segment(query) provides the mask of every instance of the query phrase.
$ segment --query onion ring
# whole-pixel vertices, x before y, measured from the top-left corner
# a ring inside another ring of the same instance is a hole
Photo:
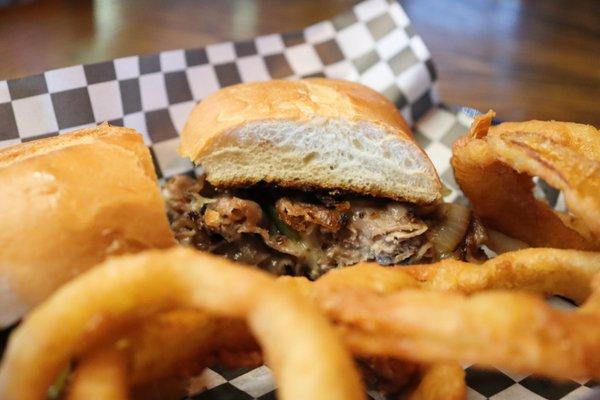
[[[548,295],[557,295],[565,297],[580,305],[591,293],[591,282],[595,274],[600,273],[600,253],[571,250],[530,248],[506,253],[489,260],[482,264],[472,264],[451,259],[432,264],[409,266],[397,269],[407,273],[418,280],[424,288],[439,291],[456,291],[467,294],[493,289],[514,289],[525,290]]]
[[[354,266],[331,270],[313,283],[303,277],[278,277],[278,283],[286,285],[297,290],[306,297],[320,303],[316,293],[321,287],[328,291],[332,288],[354,288],[367,289],[378,294],[391,293],[408,288],[416,288],[423,284],[413,276],[405,271],[406,267],[384,267],[375,263],[361,263]],[[464,380],[464,371],[460,364],[451,362],[422,366],[404,361],[403,368],[394,370],[394,381],[399,382],[405,382],[411,378],[412,369],[420,367],[423,371],[417,386],[408,396],[408,400],[458,400],[466,398],[466,384]],[[420,274],[423,280],[433,280],[433,274],[423,277],[430,267],[433,272],[452,260],[448,259],[444,262],[422,266],[413,272],[415,276]],[[375,370],[386,367],[385,359],[374,359],[371,368]],[[481,266],[466,263],[461,263],[477,269]],[[439,280],[432,284],[439,286]]]
[[[390,292],[379,292],[350,285],[344,286],[340,282],[343,272],[336,272],[338,283],[331,285],[316,285],[319,304],[339,327],[342,335],[354,354],[366,357],[392,356],[417,362],[454,362],[492,365],[517,372],[534,373],[554,378],[600,378],[600,354],[597,350],[600,340],[600,273],[600,254],[566,250],[528,249],[502,255],[479,266],[447,260],[432,265],[392,270],[390,274],[415,276],[420,284],[409,284],[402,290]],[[577,311],[563,311],[552,308],[541,298],[531,293],[497,290],[467,295],[456,291],[472,292],[491,288],[525,289],[551,294],[566,295],[580,301],[588,294],[586,302]],[[563,285],[562,279],[574,282],[581,294]],[[361,274],[366,275],[372,266],[363,264]],[[450,292],[425,290],[429,287]]]
[[[351,359],[324,317],[301,297],[274,283],[274,279],[262,272],[235,265],[225,259],[181,248],[164,251],[150,251],[142,254],[112,259],[65,285],[47,301],[30,314],[11,336],[0,371],[0,397],[6,400],[27,399],[41,399],[60,370],[72,359],[110,339],[115,338],[128,326],[158,312],[181,308],[199,308],[221,317],[244,318],[260,344],[279,385],[279,394],[281,399],[364,399],[364,391]],[[60,329],[48,330],[47,326],[60,326]]]
[[[251,333],[242,321],[216,318],[203,311],[182,309],[167,312],[151,316],[133,328],[104,351],[115,353],[118,347],[119,362],[127,366],[126,379],[103,380],[101,388],[115,386],[114,391],[118,392],[131,387],[135,399],[138,394],[144,398],[151,396],[162,398],[158,393],[181,392],[183,381],[198,374],[206,367],[217,363],[227,365],[233,363],[236,367],[247,366],[248,357],[260,350]],[[114,366],[104,362],[95,362],[97,349],[92,357],[84,355],[72,375],[71,388],[98,386],[96,375],[114,377]],[[70,389],[76,393],[90,393],[80,390]],[[263,362],[254,362],[252,366],[258,366]],[[80,399],[90,398],[83,395]]]
[[[203,311],[191,310],[175,310],[148,318],[117,341],[125,350],[128,355],[130,370],[129,377],[131,386],[136,387],[160,379],[172,376],[189,377],[199,373],[207,366],[224,362],[223,356],[238,353],[247,353],[260,350],[244,321],[216,318]]]
[[[116,349],[109,348],[98,351],[85,357],[79,365],[74,373],[67,391],[67,400],[83,400],[94,399],[127,400],[129,397],[129,392],[126,361],[124,355]]]
[[[331,271],[314,283],[302,278],[283,277],[276,280],[277,286],[287,292],[300,292],[305,299],[310,299],[327,310],[356,355],[407,358],[413,362],[454,361],[453,368],[460,371],[458,355],[442,353],[454,343],[439,343],[425,335],[419,335],[405,339],[403,330],[400,334],[387,328],[373,331],[340,318],[348,307],[358,309],[370,307],[370,303],[363,304],[359,301],[352,307],[344,299],[347,293],[351,305],[354,295],[379,296],[403,295],[413,292],[422,300],[414,305],[419,310],[446,301],[427,301],[422,298],[457,294],[447,293],[432,293],[422,289],[468,293],[491,289],[521,289],[548,294],[559,294],[580,302],[589,296],[592,277],[600,270],[600,254],[568,250],[542,249],[527,249],[504,254],[480,266],[449,259],[435,264],[406,267],[390,268],[367,263]],[[209,365],[207,349],[221,346],[244,352],[256,348],[249,333],[238,321],[218,319],[204,312],[186,309],[144,318],[141,325],[125,334],[120,333],[118,344],[129,343],[125,348],[129,358],[131,384],[142,385],[152,380],[172,376],[177,366],[186,365],[195,357],[197,363]],[[581,310],[591,310],[592,315],[599,306],[600,300],[592,303],[593,295]],[[424,375],[419,387],[434,386],[435,380]],[[377,320],[378,312],[364,312],[372,315],[364,321],[372,329],[372,321]],[[338,309],[331,310],[331,301],[338,296],[342,315]],[[405,352],[417,343],[421,356]],[[457,388],[464,384],[461,377],[450,386]],[[378,314],[384,319],[388,312],[383,307]],[[85,376],[77,368],[76,375],[85,381]],[[177,342],[181,349],[165,348]],[[527,298],[522,307],[529,307],[531,296]],[[171,257],[169,263],[183,262]],[[454,313],[459,312],[451,305],[447,306]],[[414,395],[428,393],[417,389]],[[83,354],[83,365],[90,360]],[[437,363],[427,368],[435,368],[444,364]],[[392,308],[396,311],[404,312],[402,308]],[[485,357],[476,361],[485,363]],[[440,319],[444,312],[438,310]],[[418,325],[413,329],[425,329]],[[536,309],[546,307],[538,304]],[[440,394],[442,399],[450,396]],[[515,293],[517,300],[521,294]],[[498,351],[506,351],[506,346]],[[433,331],[438,328],[429,326]],[[412,308],[412,303],[405,308]]]
[[[407,400],[459,400],[466,399],[467,395],[467,389],[465,379],[465,371],[458,363],[439,363],[425,368],[416,387],[407,398]]]
[[[186,397],[189,380],[185,378],[171,377],[148,381],[147,383],[133,387],[129,379],[127,357],[125,353],[112,347],[96,350],[91,354],[86,356],[79,362],[75,371],[69,379],[69,385],[66,395],[58,398],[70,400],[108,399],[112,400],[139,399],[147,400],[154,399],[158,400],[169,399],[180,399]]]
[[[600,132],[592,126],[572,123],[532,121],[519,123],[505,123],[495,126],[490,126],[494,113],[490,112],[475,119],[468,134],[455,142],[451,161],[457,183],[473,205],[475,213],[485,225],[536,247],[567,248],[585,250],[600,250]],[[532,192],[533,187],[532,176],[539,176],[555,188],[564,191],[567,206],[572,214],[554,211],[546,202],[536,199]]]
[[[209,363],[209,354],[217,345],[216,340],[220,326],[220,321],[206,312],[194,310],[175,310],[150,317],[134,328],[116,343],[125,348],[128,357],[130,386],[135,387],[169,376],[188,376],[195,373],[200,373]]]
[[[455,291],[466,294],[493,289],[520,289],[548,295],[560,295],[580,304],[591,294],[590,283],[594,275],[600,271],[600,253],[572,250],[530,248],[502,254],[481,264],[474,264],[452,259],[447,259],[431,264],[395,267],[384,267],[374,263],[362,263],[340,269],[331,270],[311,285],[305,278],[295,278],[283,277],[278,280],[302,287],[305,296],[315,296],[312,286],[328,289],[335,288],[363,288],[380,294],[391,293],[409,288],[418,288],[439,291]]]
[[[255,350],[257,346],[244,324],[230,320],[217,319],[202,311],[190,310],[175,310],[147,318],[141,325],[137,326],[117,341],[122,350],[121,354],[128,356],[130,386],[140,387],[169,376],[190,376],[201,371],[204,367],[212,365],[214,356],[209,353],[214,349],[225,349],[229,351],[240,351],[244,353]],[[360,287],[369,287],[373,283],[382,281],[384,276],[374,279],[362,279],[367,277],[362,271],[374,278],[380,273],[388,273],[392,271],[386,268],[374,269],[358,267],[350,271],[339,270],[342,276],[351,276]],[[313,283],[305,278],[291,277],[279,277],[276,282],[280,285],[286,285],[286,290],[298,290],[305,298],[314,298]],[[412,373],[398,372],[401,376],[394,376],[398,388],[402,386],[397,382],[400,377],[405,381],[414,378]],[[94,380],[94,375],[74,374],[76,378],[83,380],[87,379]],[[398,287],[389,285],[388,291]],[[461,385],[461,382],[454,382],[453,386]],[[393,273],[394,277],[405,276]],[[393,276],[387,282],[394,282]],[[413,369],[420,367],[413,363]],[[376,286],[372,289],[382,290]],[[413,278],[405,277],[413,282]],[[331,274],[329,280],[336,274]],[[380,365],[376,363],[375,370]]]

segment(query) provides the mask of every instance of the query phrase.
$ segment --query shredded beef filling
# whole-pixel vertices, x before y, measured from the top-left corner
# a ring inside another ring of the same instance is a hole
[[[200,249],[223,255],[231,259],[259,266],[276,274],[304,275],[314,279],[329,269],[353,264],[363,261],[374,260],[383,265],[401,264],[432,261],[435,256],[429,237],[429,225],[435,223],[435,212],[416,217],[413,206],[388,200],[312,194],[269,188],[256,188],[233,190],[217,190],[205,181],[203,176],[196,179],[185,176],[178,176],[167,181],[163,191],[172,228],[178,241]]]

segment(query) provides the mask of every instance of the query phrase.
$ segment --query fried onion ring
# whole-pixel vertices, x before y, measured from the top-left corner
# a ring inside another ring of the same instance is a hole
[[[600,250],[600,132],[592,126],[572,123],[533,121],[518,123],[503,123],[496,126],[490,126],[494,113],[490,112],[475,119],[468,134],[455,142],[451,161],[457,183],[473,205],[475,213],[485,225],[536,247],[547,247],[586,250]],[[544,201],[536,199],[533,194],[532,176],[539,176],[556,189],[563,191],[570,213],[556,212]]]
[[[184,398],[187,394],[187,387],[189,383],[189,379],[177,377],[171,377],[151,380],[142,385],[132,387],[128,371],[127,353],[112,347],[103,348],[85,356],[78,364],[75,371],[69,379],[69,385],[66,395],[57,398],[69,400],[107,399],[114,400],[137,399],[149,400],[178,399]]]
[[[260,345],[278,383],[280,399],[365,399],[364,391],[351,359],[324,317],[308,302],[301,297],[274,283],[274,279],[262,272],[235,265],[225,259],[181,248],[165,251],[150,251],[143,254],[112,259],[65,285],[47,301],[30,314],[11,336],[0,371],[0,397],[7,400],[26,399],[42,399],[53,380],[66,364],[98,346],[117,338],[126,328],[156,313],[181,308],[198,308],[220,317],[245,319]],[[57,326],[61,329],[48,330],[47,326]]]
[[[505,254],[478,266],[447,260],[435,264],[404,269],[380,270],[372,274],[388,283],[393,274],[419,278],[411,284],[410,279],[395,277],[399,290],[381,292],[344,284],[343,271],[336,272],[335,284],[317,284],[317,301],[339,327],[342,335],[355,355],[366,357],[389,356],[421,362],[444,362],[449,361],[490,365],[518,372],[539,374],[552,378],[600,378],[600,354],[597,350],[600,342],[600,269],[600,254],[566,250],[529,249]],[[552,308],[541,298],[531,293],[509,291],[504,288],[518,289],[569,296],[580,301],[588,295],[582,307],[575,311],[565,311]],[[378,268],[372,264],[355,267],[364,276]],[[563,284],[562,280],[572,281],[582,292],[573,291]],[[459,291],[470,293],[485,289],[495,289],[467,296]],[[448,290],[442,291],[425,290],[428,288]]]
[[[392,268],[367,263],[331,271],[314,283],[302,278],[281,277],[275,281],[284,292],[296,292],[325,309],[357,356],[368,357],[397,357],[425,371],[412,394],[414,400],[432,393],[431,387],[440,387],[438,398],[458,398],[464,385],[463,375],[449,372],[462,370],[457,362],[469,361],[494,363],[517,371],[534,372],[561,377],[581,356],[581,351],[566,355],[564,349],[553,352],[569,360],[571,364],[558,372],[539,369],[540,359],[529,360],[529,364],[516,364],[510,349],[524,338],[542,353],[539,342],[546,339],[542,331],[558,332],[570,323],[566,322],[557,329],[553,312],[540,299],[517,293],[502,293],[510,308],[473,307],[473,299],[454,293],[436,293],[428,290],[468,294],[489,289],[520,289],[547,294],[559,294],[580,303],[589,297],[585,306],[570,316],[579,320],[578,313],[588,313],[593,321],[584,321],[572,329],[582,330],[586,324],[598,322],[599,291],[590,297],[592,276],[600,271],[600,255],[573,250],[528,249],[504,254],[480,266],[449,259],[435,264]],[[247,328],[237,320],[218,318],[204,311],[178,309],[144,318],[127,330],[114,329],[114,335],[98,321],[92,330],[103,329],[104,341],[116,340],[122,355],[127,355],[129,385],[140,387],[152,381],[179,374],[190,368],[192,373],[215,359],[209,350],[221,348],[244,353],[257,348]],[[82,372],[95,370],[81,367],[94,362],[85,353],[76,371],[73,386],[86,385],[85,380],[95,378]],[[414,322],[396,331],[397,320],[386,321],[391,309]],[[407,300],[405,306],[385,308],[392,296],[414,296],[418,301]],[[482,336],[488,334],[488,346],[491,341],[505,343],[494,352],[482,353]],[[466,322],[476,325],[475,341],[463,343],[462,335],[473,330],[464,327]],[[502,323],[496,338],[490,333],[497,318],[502,318]],[[535,326],[516,335],[511,329],[517,330],[524,321]],[[448,331],[448,318],[458,324],[460,332]],[[364,296],[380,306],[376,311],[368,300],[364,305],[360,296]],[[445,383],[435,378],[443,375],[434,371],[448,371]],[[429,325],[418,321],[424,315],[432,315]],[[497,306],[499,293],[484,293],[480,296],[491,295]],[[104,376],[116,367],[105,364]],[[115,392],[124,382],[114,379]],[[437,362],[428,367],[419,367],[420,362],[428,364],[432,361]],[[437,336],[438,322],[442,325],[441,335]],[[170,259],[169,263],[181,263],[181,259]],[[510,310],[527,309],[516,315]],[[404,382],[415,378],[400,376]],[[477,318],[469,313],[482,312]],[[108,318],[107,323],[114,324],[113,318]],[[339,307],[332,307],[332,302],[338,302]],[[510,325],[515,317],[520,322]],[[458,345],[467,346],[459,351]],[[537,326],[532,315],[537,316]],[[510,327],[505,327],[506,317]],[[549,315],[547,322],[542,318]],[[87,342],[95,342],[88,337]]]
[[[424,284],[404,271],[405,267],[384,267],[375,263],[362,263],[354,266],[331,270],[313,283],[303,277],[278,277],[278,283],[285,285],[298,291],[319,304],[320,300],[316,294],[315,286],[328,288],[345,288],[343,287],[366,289],[376,293],[391,293],[410,287],[417,287]],[[466,384],[464,378],[464,371],[460,364],[449,362],[423,366],[403,360],[400,364],[403,368],[389,368],[389,361],[395,360],[383,359],[371,359],[370,368],[391,379],[397,388],[401,388],[412,377],[414,369],[422,369],[416,388],[406,397],[410,400],[458,400],[466,398]],[[420,270],[414,270],[413,275],[425,275],[430,265],[423,265]],[[430,269],[434,271],[447,263],[438,263],[438,265],[433,264]],[[427,281],[434,280],[430,272],[428,276],[422,277],[421,281]],[[467,265],[476,268],[481,266],[462,263],[464,269]],[[437,279],[434,284],[440,286]]]
[[[502,254],[481,264],[474,264],[452,259],[446,259],[437,263],[396,267],[384,267],[374,263],[362,263],[341,269],[331,270],[314,283],[314,286],[326,288],[338,287],[342,290],[347,287],[354,288],[364,288],[377,293],[391,293],[409,288],[418,288],[439,291],[454,291],[466,294],[493,289],[520,289],[548,295],[560,295],[580,304],[591,294],[590,283],[594,275],[600,271],[600,254],[573,250],[529,248]],[[281,277],[279,281],[289,281],[296,286],[301,286],[305,296],[314,296],[313,289],[308,281],[303,278]]]
[[[459,400],[466,399],[467,395],[467,389],[465,379],[465,371],[458,363],[440,363],[426,367],[421,375],[420,380],[417,386],[408,396],[406,400]]]
[[[108,392],[110,388],[115,393],[125,392],[130,387],[134,398],[177,398],[164,396],[184,393],[182,385],[187,379],[198,374],[206,367],[216,364],[231,365],[238,367],[247,367],[249,358],[260,350],[247,326],[240,320],[232,320],[213,317],[205,311],[181,309],[158,314],[145,319],[139,326],[135,326],[114,344],[102,350],[96,350],[92,356],[84,355],[76,367],[71,383],[68,400],[87,399],[86,395],[92,392],[86,389],[99,387],[99,393]],[[127,366],[119,369],[98,355],[103,351],[112,354],[116,364]],[[121,379],[114,371],[124,371],[125,379]],[[256,367],[262,364],[260,357],[251,365]],[[98,380],[98,376],[107,378]]]
[[[174,310],[148,318],[140,325],[135,327],[118,341],[122,356],[126,355],[128,359],[130,385],[139,388],[151,382],[171,376],[191,376],[201,371],[204,367],[212,365],[215,360],[224,361],[218,354],[210,354],[214,350],[238,351],[244,353],[255,350],[257,346],[244,324],[234,320],[217,319],[202,311],[190,310]],[[292,277],[281,277],[276,280],[279,285],[286,285],[288,290],[297,290],[307,298],[314,298],[312,282],[304,278]],[[414,380],[414,369],[428,370],[433,367],[421,367],[414,363],[407,363],[412,365],[412,370],[396,371],[393,384],[399,389],[406,385],[407,381]],[[345,272],[341,269],[342,275],[356,279],[354,284],[363,287],[370,287],[375,290],[382,290],[379,286],[377,279],[364,279],[360,269]],[[455,375],[458,381],[450,382],[440,382],[438,386],[459,387],[465,383],[462,377]],[[80,380],[95,379],[93,374],[81,374],[78,369],[74,377]],[[380,272],[390,272],[386,269],[364,269],[373,278]],[[374,363],[373,369],[378,370],[383,363]],[[87,385],[76,381],[72,385]],[[114,385],[122,385],[122,382],[114,381]],[[447,399],[446,395],[440,395],[439,399]],[[433,385],[432,379],[428,379],[428,385]],[[387,290],[392,290],[396,287],[390,285]],[[113,367],[104,364],[110,371]],[[84,371],[94,371],[90,367]],[[457,363],[455,367],[462,370]],[[239,366],[236,359],[235,366]]]
[[[467,294],[493,289],[514,289],[525,290],[546,295],[557,295],[565,297],[580,305],[591,295],[591,282],[595,274],[600,273],[600,253],[571,250],[530,248],[506,253],[489,260],[483,264],[472,264],[451,259],[432,264],[410,266],[400,269],[420,281],[423,288],[439,291],[455,291]]]
[[[220,354],[210,354],[214,350],[238,351],[244,354],[255,350],[257,346],[244,324],[234,320],[217,319],[202,311],[190,310],[175,310],[148,318],[117,342],[123,348],[120,355],[128,355],[130,385],[137,388],[145,386],[151,382],[173,376],[190,376],[213,364],[215,360],[224,361]],[[461,392],[457,389],[465,386],[463,373],[443,376],[432,372],[437,370],[437,365],[424,367],[412,362],[400,362],[409,368],[393,369],[394,375],[391,377],[387,362],[374,362],[370,369],[390,379],[390,384],[398,390],[402,389],[417,378],[417,389],[411,392],[411,399],[458,399]],[[277,284],[286,286],[286,290],[296,290],[308,299],[314,299],[313,283],[305,278],[293,277],[278,277]],[[376,279],[357,279],[354,284],[369,288]],[[445,390],[435,390],[439,397],[423,397],[427,392],[422,388],[432,389],[437,386]],[[75,373],[75,378],[81,380],[95,380],[94,374]],[[361,269],[344,273],[354,279],[361,276]],[[450,369],[448,364],[442,364],[444,370],[463,371],[459,364],[454,364],[454,368]],[[115,380],[115,392],[124,384],[120,381]],[[379,270],[365,269],[369,274],[376,275]],[[87,386],[85,382],[74,381],[73,385]],[[237,359],[233,366],[240,367]],[[441,378],[436,385],[435,377]],[[109,371],[114,367],[105,365]],[[421,370],[420,374],[415,374],[415,370]],[[106,375],[108,372],[94,371]],[[393,290],[394,286],[389,286],[389,290]],[[87,367],[85,371],[94,370]],[[382,387],[374,386],[376,390]]]
[[[223,355],[253,352],[260,349],[244,322],[240,320],[233,320],[213,317],[207,312],[195,310],[175,310],[153,316],[134,328],[118,341],[119,346],[123,347],[128,357],[130,385],[134,387],[171,376],[190,377],[201,372],[204,368],[214,364],[229,361],[223,359]]]
[[[123,353],[113,348],[107,348],[93,353],[84,358],[77,367],[67,391],[67,400],[109,399],[114,400],[127,400],[129,397],[127,366],[126,360]]]

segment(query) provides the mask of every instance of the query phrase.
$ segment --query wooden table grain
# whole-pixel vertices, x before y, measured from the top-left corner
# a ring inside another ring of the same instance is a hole
[[[403,4],[417,31],[431,50],[439,75],[439,86],[442,99],[450,103],[470,106],[483,110],[494,108],[503,120],[544,119],[568,120],[600,125],[600,3],[596,0],[403,0]],[[0,9],[0,79],[14,78],[68,65],[93,62],[134,54],[145,54],[170,49],[201,46],[225,40],[242,40],[262,34],[294,30],[342,12],[358,2],[353,0],[40,0],[29,5]]]

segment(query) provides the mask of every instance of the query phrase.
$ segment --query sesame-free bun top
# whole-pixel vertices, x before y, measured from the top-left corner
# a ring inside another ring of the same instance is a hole
[[[441,184],[431,161],[415,141],[407,124],[401,114],[386,97],[363,85],[347,81],[315,78],[295,81],[276,80],[235,85],[220,90],[207,97],[192,112],[182,132],[180,153],[204,167],[209,182],[218,187],[248,186],[261,182],[290,188],[336,190],[425,204],[439,201],[441,197]]]
[[[65,282],[111,255],[133,252],[148,248],[165,248],[174,244],[149,152],[140,136],[134,130],[103,125],[98,127],[0,149],[0,310],[0,329],[13,323]]]

